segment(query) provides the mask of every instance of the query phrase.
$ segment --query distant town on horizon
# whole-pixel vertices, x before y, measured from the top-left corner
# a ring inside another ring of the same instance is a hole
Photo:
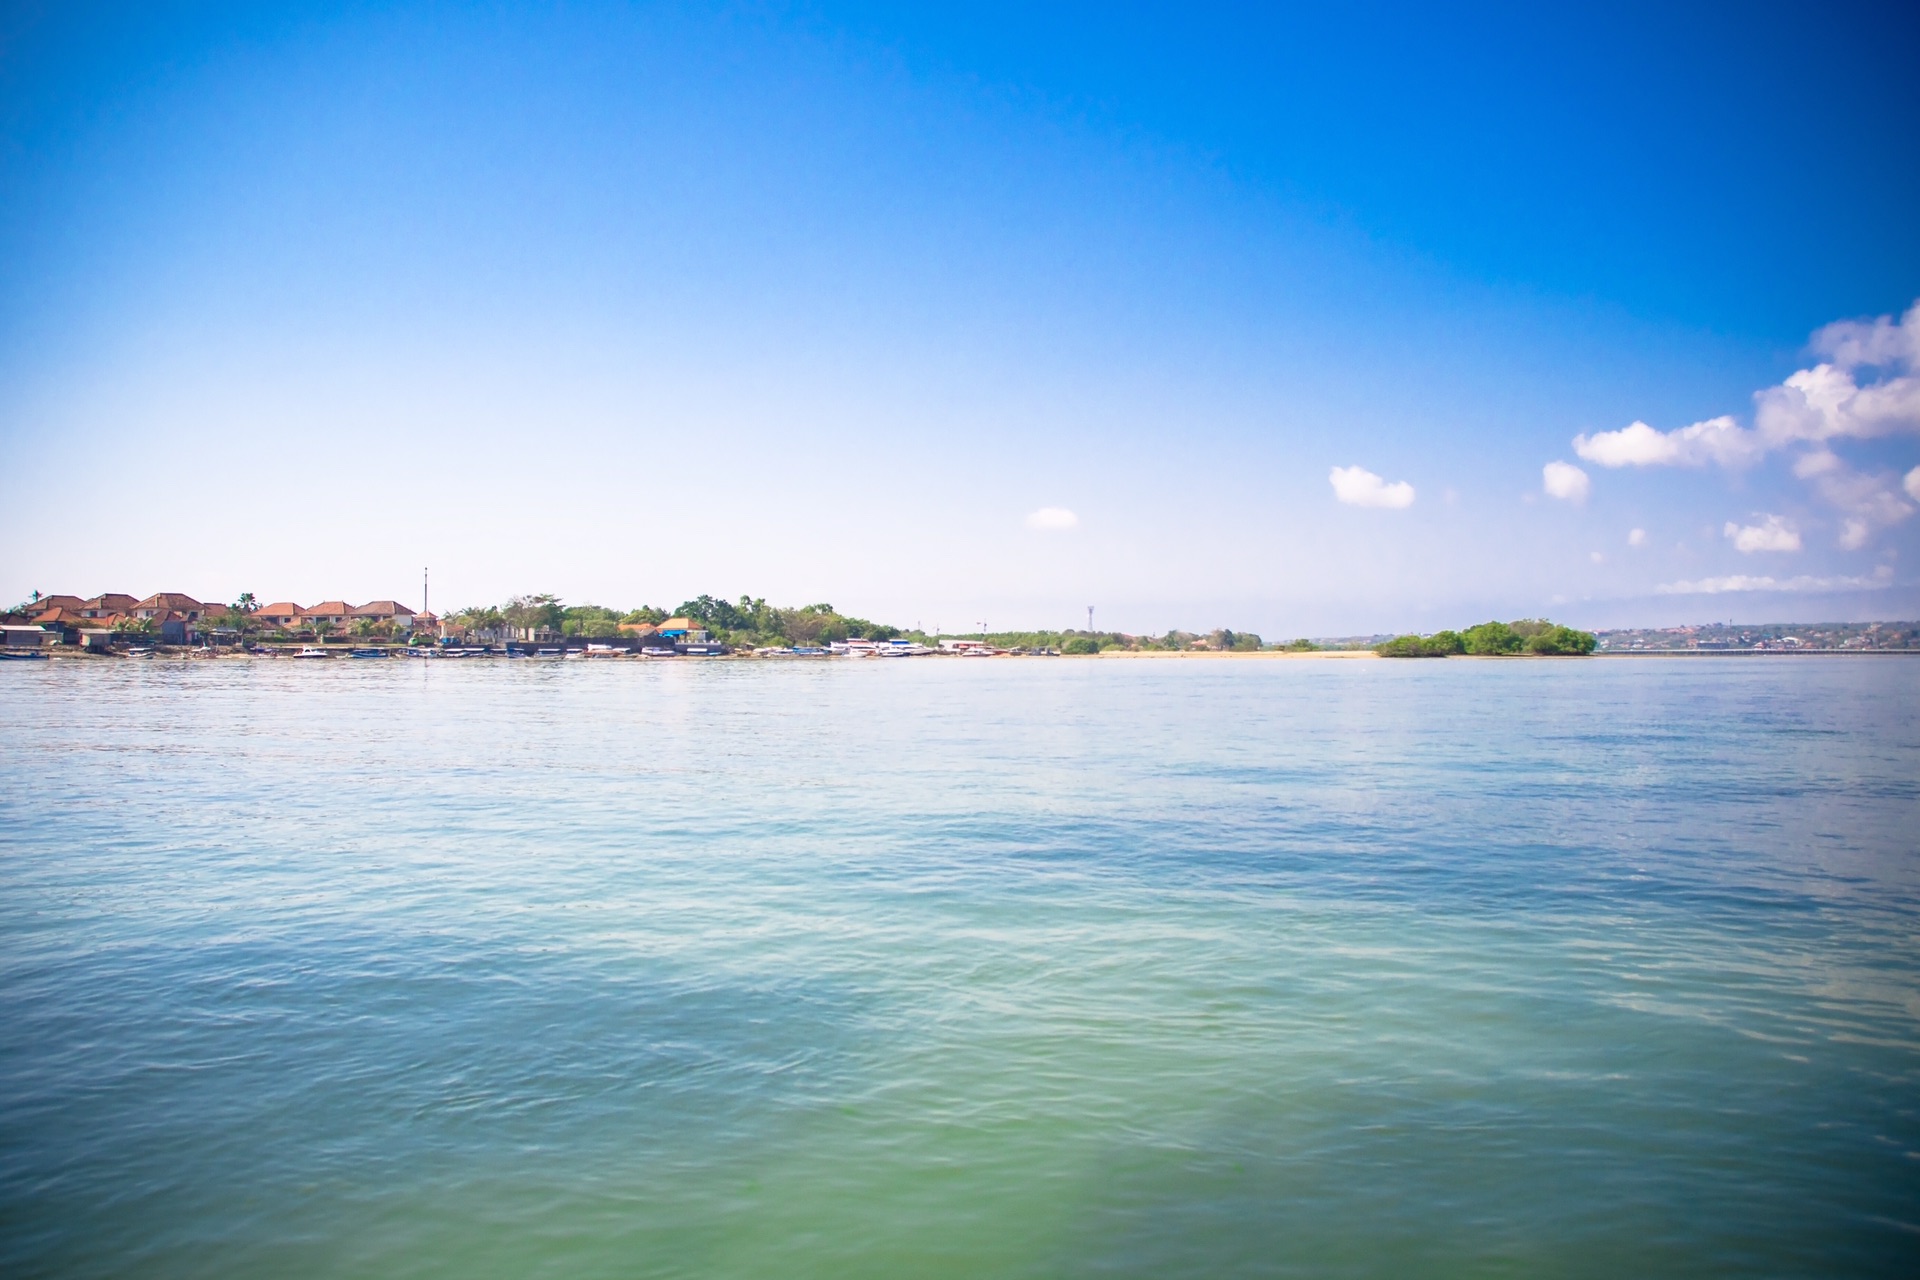
[[[671,611],[647,605],[624,611],[591,604],[567,605],[550,593],[525,594],[498,605],[464,607],[442,616],[386,598],[353,605],[340,598],[305,607],[292,601],[261,602],[250,592],[229,603],[205,602],[182,593],[74,595],[35,593],[0,618],[8,649],[95,651],[152,647],[270,651],[296,645],[325,653],[327,645],[356,647],[362,653],[429,646],[470,652],[533,645],[564,653],[570,650],[684,655],[753,654],[927,653],[1273,652],[1376,651],[1390,658],[1509,653],[1920,652],[1920,622],[1712,623],[1583,632],[1538,619],[1483,623],[1454,632],[1303,637],[1273,643],[1254,633],[1223,628],[1148,635],[1095,629],[922,631],[850,616],[825,603],[780,608],[748,595],[734,601],[703,594]]]

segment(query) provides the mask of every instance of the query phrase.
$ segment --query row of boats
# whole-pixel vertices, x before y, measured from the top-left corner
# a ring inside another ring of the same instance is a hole
[[[449,646],[365,647],[346,650],[348,659],[384,659],[397,654],[412,659],[446,660],[488,658],[571,660],[629,657],[653,658],[717,656],[728,652],[722,645],[649,646],[634,650],[619,645],[589,644],[582,648],[555,646],[457,647]],[[751,650],[754,657],[810,657],[895,658],[942,654],[965,656],[991,656],[998,651],[983,645],[937,649],[906,639],[881,640],[853,639],[820,646],[764,647]],[[288,656],[298,659],[326,659],[335,656],[340,650],[309,644]]]

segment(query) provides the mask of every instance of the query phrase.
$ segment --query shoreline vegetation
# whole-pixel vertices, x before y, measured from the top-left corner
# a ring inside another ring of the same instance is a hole
[[[864,639],[876,642],[905,641],[936,649],[944,642],[973,642],[1009,652],[1087,655],[1117,650],[1143,651],[1250,652],[1272,649],[1311,651],[1321,647],[1304,638],[1269,646],[1259,635],[1222,628],[1207,632],[1172,630],[1157,636],[1095,630],[951,631],[898,626],[844,614],[828,602],[792,608],[768,605],[764,599],[741,595],[736,602],[705,594],[669,610],[648,606],[622,612],[591,604],[565,606],[552,594],[517,597],[503,605],[464,609],[450,614],[447,622],[469,634],[497,634],[504,630],[530,634],[541,629],[560,637],[601,635],[683,619],[696,624],[716,642],[732,648],[809,647]]]
[[[1381,644],[1373,650],[1384,658],[1439,658],[1457,656],[1496,657],[1502,656],[1585,657],[1593,655],[1599,639],[1593,634],[1541,619],[1524,619],[1511,622],[1488,621],[1459,631],[1443,630],[1429,635],[1403,634]]]
[[[1920,623],[1705,625],[1651,629],[1586,632],[1541,618],[1484,622],[1461,630],[1268,642],[1256,633],[1220,628],[1205,633],[1175,629],[1155,635],[1077,629],[951,632],[938,628],[905,628],[844,613],[826,602],[793,607],[770,606],[763,598],[699,596],[671,610],[646,605],[622,610],[590,603],[569,605],[552,593],[528,593],[496,605],[466,607],[438,616],[388,600],[355,607],[333,600],[307,609],[290,602],[264,606],[249,592],[227,605],[202,603],[174,592],[139,599],[110,595],[87,599],[36,594],[6,612],[4,656],[239,656],[588,657],[1071,656],[1118,658],[1371,658],[1663,656],[1713,652],[1920,653]]]

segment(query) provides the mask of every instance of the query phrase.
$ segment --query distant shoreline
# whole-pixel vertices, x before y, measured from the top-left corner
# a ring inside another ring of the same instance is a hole
[[[1367,649],[1295,651],[1274,650],[1238,651],[1107,649],[1094,654],[1064,655],[998,653],[996,659],[1048,660],[1265,661],[1388,661],[1387,657]],[[1858,657],[1920,657],[1920,650],[1910,649],[1802,649],[1600,651],[1586,657],[1611,659],[1668,659]],[[643,656],[636,654],[594,654],[588,660],[597,665],[610,661],[625,663],[692,662],[832,662],[843,655],[757,655],[749,652],[707,655]],[[300,661],[289,653],[208,652],[156,646],[151,657],[167,662]],[[1519,654],[1495,655],[1448,655],[1443,658],[1393,658],[1393,662],[1468,661],[1500,663],[1518,660],[1565,661],[1569,655]],[[57,662],[116,663],[128,660],[128,655],[78,651],[43,650],[36,656]],[[516,657],[511,661],[561,662],[558,656]],[[347,652],[329,652],[328,661],[353,661]],[[396,646],[386,657],[401,657]],[[854,665],[866,665],[868,659],[854,659]],[[506,654],[487,655],[504,662]]]

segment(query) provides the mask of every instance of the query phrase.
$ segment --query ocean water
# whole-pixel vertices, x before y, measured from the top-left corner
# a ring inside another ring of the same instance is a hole
[[[1091,661],[576,664],[8,663],[0,684],[0,1275],[11,1277],[1911,1276],[1920,1273],[1920,661],[1809,659],[1573,662]]]

